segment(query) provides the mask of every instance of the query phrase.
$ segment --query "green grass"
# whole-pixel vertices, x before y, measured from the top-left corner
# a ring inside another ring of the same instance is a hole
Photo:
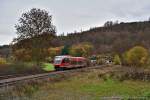
[[[52,85],[51,83],[41,89],[41,91],[38,91],[35,95],[35,97],[40,94],[44,93],[45,95],[48,94],[43,99],[41,95],[40,97],[44,100],[48,100],[53,98],[57,98],[59,100],[59,99],[64,100],[67,98],[77,98],[75,99],[70,99],[73,100],[83,99],[85,98],[87,100],[100,100],[101,97],[120,97],[124,98],[133,97],[143,97],[145,96],[150,97],[150,82],[138,81],[131,80],[127,80],[122,82],[115,80],[111,79],[111,78],[105,81],[104,80],[97,77],[98,72],[94,73],[84,73],[63,81],[54,83]]]
[[[75,91],[78,93],[88,94],[96,98],[107,96],[116,96],[125,97],[123,98],[128,97],[132,97],[137,96],[135,97],[145,96],[146,93],[150,93],[150,83],[146,82],[134,81],[130,80],[122,82],[117,81],[110,79],[106,81],[100,80],[84,79],[86,80],[82,79],[81,81],[79,77],[79,81],[77,78],[77,80],[75,79],[71,79],[71,81],[65,81],[60,83],[56,83],[55,86],[55,88],[63,89],[63,90],[72,92]]]
[[[42,70],[43,69],[45,71],[51,71],[55,70],[54,65],[49,63],[44,63],[43,66]]]
[[[137,98],[137,96],[141,97],[139,96],[144,96],[145,93],[149,91],[150,93],[150,86],[148,84],[150,83],[143,83],[138,81],[134,82],[136,81],[129,81],[119,82],[109,79],[111,80],[106,81],[102,81],[98,83],[92,84],[88,83],[90,84],[85,84],[81,86],[80,91],[84,92],[88,92],[96,96],[96,97],[103,96],[113,96],[128,97],[132,97],[136,96]]]

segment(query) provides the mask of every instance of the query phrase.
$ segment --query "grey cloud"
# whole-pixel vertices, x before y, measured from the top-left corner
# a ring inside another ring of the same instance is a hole
[[[110,20],[128,21],[145,20],[149,18],[147,17],[150,17],[149,9],[150,11],[150,1],[148,0],[0,0],[0,8],[1,6],[0,13],[0,45],[3,44],[8,44],[16,36],[14,26],[17,22],[18,18],[20,17],[23,12],[27,11],[32,8],[35,7],[43,9],[46,9],[49,13],[53,15],[53,22],[56,26],[59,34],[63,32],[67,33],[68,32],[74,32],[72,31],[77,30],[79,31],[81,29],[85,30],[91,28],[89,27],[101,26],[105,21]]]

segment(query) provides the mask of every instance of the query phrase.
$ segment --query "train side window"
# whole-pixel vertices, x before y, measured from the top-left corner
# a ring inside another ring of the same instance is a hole
[[[74,61],[74,65],[77,65],[77,61]]]
[[[81,61],[79,61],[79,64],[83,64],[83,62]]]
[[[70,62],[69,58],[64,58],[62,62],[63,63],[69,63]]]
[[[77,61],[78,66],[79,65],[82,64],[82,61]]]
[[[71,65],[72,63],[74,66],[75,62],[76,61],[71,61]]]
[[[73,60],[71,62],[72,65],[77,65],[77,61]]]

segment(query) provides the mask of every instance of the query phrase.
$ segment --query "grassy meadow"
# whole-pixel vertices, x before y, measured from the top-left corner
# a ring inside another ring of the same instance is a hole
[[[40,82],[40,84],[36,84],[36,83],[29,84],[22,89],[22,87],[18,89],[13,90],[16,98],[28,100],[100,100],[107,97],[116,97],[125,99],[132,98],[144,99],[145,100],[150,98],[150,82],[148,81],[135,80],[131,79],[126,79],[122,81],[119,80],[114,78],[107,75],[106,76],[108,77],[100,77],[101,73],[104,73],[105,71],[106,70],[101,71],[101,70],[96,69],[94,70],[74,73],[73,75],[63,76],[57,76],[58,79],[55,81],[44,82]],[[17,91],[20,90],[19,92]],[[15,92],[16,90],[16,94]]]

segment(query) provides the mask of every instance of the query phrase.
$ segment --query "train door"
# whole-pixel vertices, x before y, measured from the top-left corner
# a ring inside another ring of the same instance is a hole
[[[68,58],[64,58],[62,61],[62,65],[67,68],[68,67],[70,67],[70,59]]]

